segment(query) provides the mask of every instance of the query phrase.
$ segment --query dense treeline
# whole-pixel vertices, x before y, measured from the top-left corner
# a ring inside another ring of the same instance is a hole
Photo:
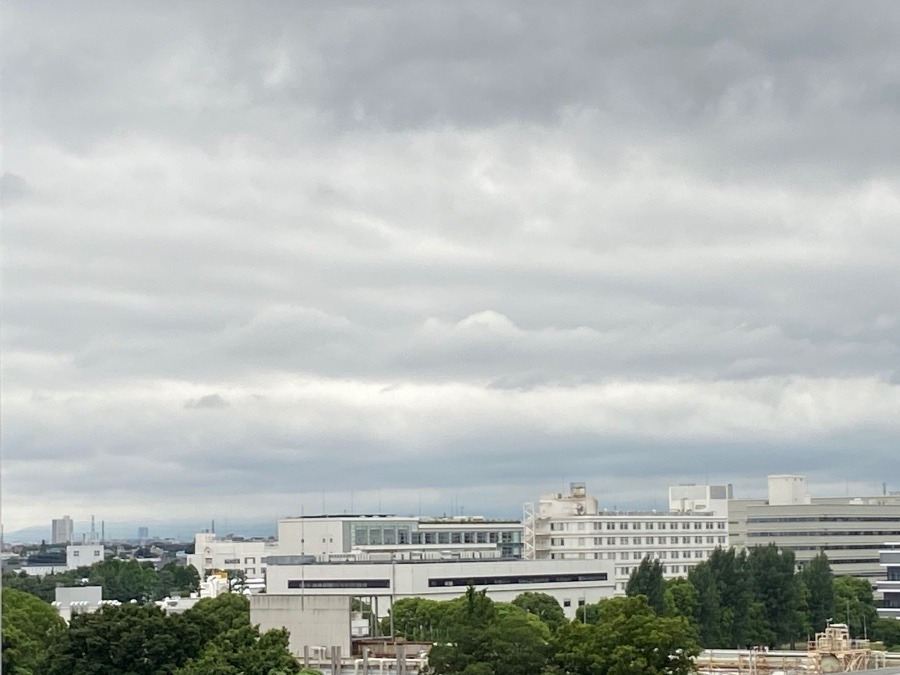
[[[399,600],[393,607],[393,625],[397,636],[436,641],[429,655],[430,668],[437,675],[553,675],[565,673],[575,675],[622,675],[634,673],[684,675],[691,672],[691,660],[698,650],[692,627],[684,617],[659,617],[644,597],[615,598],[579,608],[579,619],[568,622],[555,598],[542,593],[523,593],[511,603],[492,602],[485,592],[469,588],[464,597],[444,602],[416,598]],[[382,626],[389,629],[390,618]]]
[[[167,564],[157,572],[151,563],[134,560],[125,561],[115,558],[110,558],[89,567],[81,567],[75,570],[37,577],[22,572],[18,574],[8,572],[3,574],[2,586],[29,593],[47,602],[53,602],[56,586],[76,586],[84,584],[102,586],[104,600],[117,600],[121,602],[159,600],[177,593],[185,597],[199,589],[199,575],[193,566],[180,566],[173,562]]]
[[[742,551],[716,549],[708,560],[692,568],[686,578],[664,581],[662,562],[646,559],[632,572],[625,593],[630,596],[642,595],[659,616],[681,616],[688,620],[702,645],[707,648],[740,648],[752,645],[776,646],[803,643],[825,628],[827,621],[847,623],[853,637],[867,637],[883,641],[888,648],[899,644],[897,622],[878,619],[871,585],[865,580],[844,576],[834,577],[826,555],[821,553],[797,571],[794,552],[769,545]]]
[[[3,588],[3,672],[12,675],[90,675],[129,673],[133,675],[284,675],[300,672],[300,666],[287,650],[288,636],[285,630],[273,630],[263,633],[249,623],[249,602],[242,595],[226,594],[214,599],[203,599],[182,615],[167,616],[154,605],[127,604],[104,607],[96,613],[75,615],[68,628],[48,604],[31,595],[13,589]]]

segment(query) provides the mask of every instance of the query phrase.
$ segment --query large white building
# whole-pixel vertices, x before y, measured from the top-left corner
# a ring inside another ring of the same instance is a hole
[[[53,544],[69,544],[73,543],[73,521],[67,514],[60,519],[52,519],[52,537],[51,539]]]
[[[612,564],[616,591],[622,592],[632,571],[647,556],[661,561],[665,578],[685,576],[690,568],[707,559],[717,547],[729,547],[728,522],[726,514],[713,511],[645,511],[637,512],[601,511],[596,498],[588,494],[583,483],[572,483],[569,494],[559,493],[543,496],[537,504],[526,504],[523,522],[525,558],[533,560],[588,560],[607,561]],[[699,501],[701,496],[685,497],[677,491],[669,498]],[[720,495],[721,491],[708,490],[708,494]]]
[[[805,476],[777,475],[768,477],[768,499],[733,499],[727,504],[731,544],[741,549],[772,543],[794,551],[798,565],[803,565],[821,552],[826,554],[835,575],[848,575],[875,581],[883,575],[879,553],[885,542],[900,539],[900,495],[892,494],[868,497],[840,497],[818,498],[811,497]]]
[[[363,559],[376,557],[380,554],[407,559],[422,559],[438,557],[519,558],[522,554],[522,524],[517,521],[490,520],[480,517],[430,518],[387,515],[324,515],[285,518],[278,521],[278,541],[279,553],[293,555],[310,555],[322,560],[359,557]]]

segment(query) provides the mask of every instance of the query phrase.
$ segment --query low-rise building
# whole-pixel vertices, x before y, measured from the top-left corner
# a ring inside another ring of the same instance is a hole
[[[578,608],[612,596],[614,591],[612,562],[593,560],[528,561],[519,559],[423,560],[407,560],[330,563],[313,562],[308,557],[305,564],[295,556],[271,556],[267,570],[267,592],[250,597],[251,622],[260,625],[261,630],[284,627],[290,631],[290,650],[297,655],[304,654],[304,649],[339,646],[344,654],[350,654],[351,636],[351,598],[357,598],[369,604],[377,617],[387,615],[393,603],[404,598],[422,598],[442,601],[460,597],[471,584],[496,601],[509,602],[525,591],[547,593],[557,599],[567,617],[575,618]]]
[[[712,511],[600,511],[597,498],[588,494],[584,483],[572,483],[569,494],[559,493],[543,496],[537,504],[526,504],[523,518],[525,557],[530,560],[589,560],[606,561],[612,564],[617,592],[623,592],[630,575],[645,557],[661,560],[665,578],[685,576],[691,567],[707,559],[716,548],[730,546],[726,515]]]

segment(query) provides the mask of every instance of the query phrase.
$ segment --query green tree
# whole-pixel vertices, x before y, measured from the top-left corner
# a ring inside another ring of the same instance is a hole
[[[214,598],[202,599],[180,617],[182,638],[189,654],[196,655],[200,653],[205,645],[220,635],[227,634],[230,630],[250,626],[249,603],[247,598],[241,595],[227,593]]]
[[[663,565],[659,559],[651,560],[647,555],[630,575],[625,591],[627,596],[631,597],[642,595],[646,597],[651,608],[661,617],[665,611],[665,587],[663,577]]]
[[[819,632],[824,630],[829,619],[833,618],[835,613],[834,590],[834,576],[826,554],[822,552],[810,560],[801,570],[800,576],[808,592],[808,607],[810,624],[812,632]]]
[[[214,673],[218,675],[286,675],[300,672],[300,666],[288,650],[288,635],[286,631],[273,629],[260,635],[258,628],[248,625],[244,625],[231,629],[207,643],[200,655],[190,660],[182,667],[175,671],[176,675],[208,675]]]
[[[673,579],[666,580],[664,594],[665,616],[673,617],[678,616],[684,617],[694,626],[698,625],[699,603],[698,592],[687,579],[681,577]]]
[[[179,617],[168,617],[154,605],[124,604],[120,606],[105,606],[95,613],[81,614],[72,617],[69,629],[64,638],[52,653],[49,675],[84,675],[124,673],[131,675],[157,675],[171,672],[191,655],[182,638]]]
[[[438,675],[477,675],[481,673],[499,675],[531,675],[542,671],[551,653],[548,627],[535,616],[516,606],[510,605],[495,605],[483,592],[470,587],[460,604],[460,610],[450,628],[448,642],[435,645],[429,653],[429,665],[432,671]]]
[[[697,631],[700,644],[707,648],[730,646],[730,641],[723,630],[722,615],[722,606],[717,581],[709,565],[702,563],[689,570],[688,579],[696,592],[696,609]]]
[[[555,638],[555,656],[552,663],[558,672],[574,675],[631,675],[636,672],[645,675],[686,675],[693,671],[693,657],[700,651],[688,621],[683,617],[658,617],[643,596],[606,599],[597,604],[598,623],[573,622],[562,627]]]
[[[177,593],[183,597],[187,597],[191,593],[199,590],[199,574],[194,566],[185,566],[179,565],[175,562],[170,562],[161,568],[156,574],[152,587],[152,599],[159,600]]]
[[[790,643],[803,636],[803,630],[806,622],[803,616],[803,590],[795,573],[795,557],[793,551],[786,549],[781,551],[774,543],[766,546],[757,546],[750,550],[747,561],[755,601],[762,603],[768,623],[774,633],[775,639],[769,646],[773,647],[779,644]]]
[[[848,576],[839,576],[834,578],[834,622],[847,622],[852,637],[864,637],[875,624],[877,619],[877,611],[875,607],[872,585],[866,580]]]
[[[2,588],[2,672],[12,675],[38,675],[45,672],[48,666],[50,648],[60,640],[65,631],[65,623],[51,606],[33,595],[10,588]]]
[[[872,629],[872,638],[883,643],[886,650],[895,650],[895,648],[900,648],[900,620],[884,618],[878,618],[875,623]]]
[[[391,627],[391,618],[393,618],[393,627],[395,635],[409,639],[420,639],[440,641],[446,641],[448,637],[448,631],[456,616],[461,610],[461,600],[456,600],[444,602],[420,598],[404,598],[394,603],[390,611],[390,616],[382,620],[381,629],[383,634],[389,634]]]
[[[526,592],[519,595],[513,600],[512,604],[539,618],[553,632],[567,621],[562,608],[556,598],[546,593],[534,592]]]

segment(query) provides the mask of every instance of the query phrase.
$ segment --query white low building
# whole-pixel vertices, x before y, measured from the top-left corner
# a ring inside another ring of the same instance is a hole
[[[546,593],[556,598],[568,616],[573,619],[578,606],[597,602],[613,594],[612,564],[601,561],[447,560],[439,560],[290,564],[282,564],[278,558],[271,558],[267,573],[267,594],[370,597],[380,599],[378,614],[385,614],[392,603],[398,599],[416,597],[447,601],[461,595],[469,584],[486,591],[492,599],[507,603],[525,591]]]
[[[284,627],[291,631],[290,648],[294,654],[301,655],[305,648],[339,646],[344,654],[349,654],[351,634],[350,598],[358,598],[369,604],[377,615],[385,616],[394,602],[404,598],[423,598],[442,601],[460,597],[471,584],[496,601],[510,602],[523,592],[541,592],[556,598],[569,618],[575,617],[579,607],[610,597],[614,594],[613,569],[612,563],[598,560],[436,560],[297,564],[296,556],[272,556],[267,569],[267,593],[250,597],[251,622],[260,625],[261,630]]]
[[[62,619],[69,624],[73,615],[96,612],[104,603],[102,599],[102,586],[76,586],[74,587],[56,587],[55,592],[55,600],[51,604],[57,611]]]
[[[600,511],[597,498],[588,494],[583,483],[572,483],[569,494],[558,493],[543,496],[537,504],[526,504],[523,518],[525,557],[530,560],[592,560],[605,561],[612,565],[617,592],[623,592],[630,575],[645,557],[661,560],[665,578],[685,576],[692,567],[708,559],[715,549],[729,547],[728,520],[720,504],[712,504],[708,498],[697,495],[684,498],[694,502],[704,499],[705,506],[715,508],[708,511]],[[709,487],[707,494],[720,494],[714,491]]]

